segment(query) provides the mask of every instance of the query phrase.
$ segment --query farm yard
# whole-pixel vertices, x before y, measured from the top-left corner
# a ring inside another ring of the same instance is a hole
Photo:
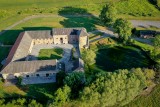
[[[109,2],[108,0],[68,0],[12,0],[12,2],[9,0],[0,0],[0,44],[2,44],[0,47],[0,62],[6,58],[10,50],[17,38],[20,32],[31,30],[50,30],[54,28],[85,27],[90,34],[89,36],[90,42],[90,48],[96,55],[95,62],[92,66],[91,64],[88,69],[100,73],[104,71],[111,74],[112,72],[116,73],[118,69],[127,69],[128,71],[133,68],[150,68],[155,62],[153,61],[149,52],[153,52],[154,48],[153,44],[149,44],[132,39],[131,43],[125,44],[119,41],[116,36],[107,34],[110,29],[102,24],[98,17],[103,5]],[[64,85],[62,81],[67,74],[63,74],[58,81],[58,83],[30,85],[22,86],[17,85],[15,86],[7,86],[2,82],[3,80],[0,81],[0,98],[4,99],[17,98],[17,97],[32,98],[45,105],[55,100],[55,95],[62,93],[64,96],[64,90],[59,83],[59,80]],[[150,0],[111,0],[110,2],[113,3],[117,10],[117,14],[115,17],[119,18],[139,20],[153,20],[160,21],[160,12],[155,4],[151,3]],[[138,96],[132,101],[123,107],[134,107],[138,105],[144,107],[159,107],[160,86],[158,84],[149,95],[142,95]],[[47,49],[43,49],[40,50],[38,58],[40,60],[57,59],[61,59],[63,56],[63,49],[59,48]],[[97,78],[94,74],[89,79],[85,85],[83,84],[79,87],[87,87],[84,92],[89,92],[84,94],[88,95],[96,90],[89,90],[89,81],[91,84],[91,78]],[[148,26],[150,27],[146,28],[139,26],[135,28],[138,30],[160,30],[160,29],[153,26]],[[74,103],[73,99],[80,95],[76,93],[78,96],[71,96],[70,102],[71,100],[74,106],[77,104],[76,99]],[[137,77],[132,77],[131,81],[137,82]],[[96,84],[98,81],[102,82],[103,78],[101,78],[96,80]],[[71,107],[67,100],[67,105],[65,106]],[[59,84],[61,88],[57,91]],[[78,91],[82,93],[82,89]],[[1,33],[6,30],[6,32],[1,34]],[[125,82],[130,82],[130,79]],[[124,97],[123,94],[119,97]],[[8,45],[11,47],[4,47]],[[86,72],[87,77],[88,76],[88,72]],[[136,85],[141,83],[139,81]],[[2,66],[0,63],[0,69]],[[95,99],[97,92],[94,97]],[[71,91],[72,95],[74,93]],[[130,78],[127,74],[128,78]],[[151,77],[151,81],[153,80]],[[75,83],[78,84],[78,82]]]

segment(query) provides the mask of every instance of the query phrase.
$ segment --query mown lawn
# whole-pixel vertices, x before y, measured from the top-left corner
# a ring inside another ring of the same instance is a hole
[[[134,100],[127,105],[123,107],[160,107],[160,101],[159,103],[160,99],[160,85],[157,85],[154,89],[149,95],[145,96],[140,96],[136,98],[134,99],[136,100]]]
[[[96,62],[94,66],[97,68],[108,71],[113,71],[119,69],[127,69],[136,68],[141,67],[139,68],[148,67],[150,65],[152,65],[152,61],[149,59],[148,58],[145,53],[141,50],[137,48],[129,46],[112,46],[114,47],[103,48],[105,49],[100,49],[96,52],[97,54],[96,58]]]
[[[62,48],[56,48],[54,49],[41,49],[39,53],[38,59],[41,60],[55,59],[57,59],[57,60],[62,58],[63,50]]]

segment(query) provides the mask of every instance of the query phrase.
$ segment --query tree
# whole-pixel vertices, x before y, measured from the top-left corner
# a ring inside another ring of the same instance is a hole
[[[43,107],[43,105],[39,103],[35,100],[31,100],[29,104],[28,103],[28,107]]]
[[[98,74],[97,73],[96,80],[91,83],[88,87],[85,87],[81,94],[81,102],[80,106],[88,107],[89,106],[98,106],[102,107],[111,106],[122,106],[128,103],[132,100],[146,87],[144,83],[145,83],[146,79],[145,80],[144,74],[141,69],[133,69],[132,71],[128,71],[127,69],[125,70],[118,70],[112,73],[106,73],[102,72]],[[135,71],[137,72],[134,72]]]
[[[95,63],[95,61],[96,55],[94,51],[90,50],[85,50],[82,54],[82,58],[86,64],[91,65]]]
[[[62,86],[65,84],[63,82],[66,76],[66,73],[63,71],[61,71],[57,73],[56,76],[56,80],[57,86],[61,87]]]
[[[114,27],[114,28],[117,34],[118,33],[119,34],[119,38],[122,40],[127,41],[131,35],[132,27],[131,23],[128,21],[121,18],[120,18],[116,20],[113,27]]]
[[[74,72],[65,77],[64,81],[64,85],[65,84],[71,88],[72,93],[73,97],[78,97],[79,92],[83,87],[85,83],[85,76],[83,72]]]
[[[62,107],[68,100],[69,102],[70,97],[69,99],[70,95],[70,91],[71,92],[70,86],[69,88],[66,84],[64,87],[60,88],[55,92],[55,96],[53,104],[49,105],[52,106],[56,107],[54,106]]]
[[[153,41],[155,47],[159,47],[160,49],[160,35],[156,35]]]
[[[100,20],[102,21],[104,25],[112,25],[114,22],[116,18],[117,11],[114,5],[112,4],[108,4],[104,6],[103,7],[99,16]]]
[[[160,63],[160,35],[156,35],[153,41],[154,47],[154,49],[152,53],[152,57],[154,61]]]

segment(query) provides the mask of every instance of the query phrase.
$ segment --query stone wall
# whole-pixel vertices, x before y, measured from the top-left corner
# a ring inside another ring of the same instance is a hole
[[[66,35],[55,35],[53,36],[54,44],[68,44],[68,36]]]
[[[57,75],[55,74],[59,71],[56,70],[54,71],[48,71],[34,72],[25,72],[21,73],[7,74],[2,74],[3,78],[6,79],[16,79],[18,77],[28,78],[31,77],[43,77],[52,76]]]
[[[84,48],[84,45],[85,47],[88,43],[87,40],[88,42],[88,37],[86,36],[80,36],[79,41],[79,46],[80,48]]]
[[[53,38],[50,38],[46,39],[36,39],[32,40],[34,41],[34,45],[41,44],[53,44]]]

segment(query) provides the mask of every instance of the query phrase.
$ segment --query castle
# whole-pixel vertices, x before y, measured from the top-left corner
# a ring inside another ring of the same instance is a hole
[[[85,28],[54,28],[51,30],[43,30],[29,31],[25,31],[19,34],[19,35],[8,56],[6,60],[6,62],[1,72],[2,76],[5,80],[14,79],[18,78],[19,77],[25,78],[34,77],[48,77],[52,76],[55,80],[56,73],[60,72],[59,71],[58,66],[58,62],[55,58],[55,60],[33,60],[29,61],[28,58],[31,52],[34,45],[45,44],[58,44],[56,45],[63,44],[77,44],[79,49],[82,48],[87,48],[89,45],[88,34]],[[79,66],[76,68],[80,68],[81,70],[80,63]]]

